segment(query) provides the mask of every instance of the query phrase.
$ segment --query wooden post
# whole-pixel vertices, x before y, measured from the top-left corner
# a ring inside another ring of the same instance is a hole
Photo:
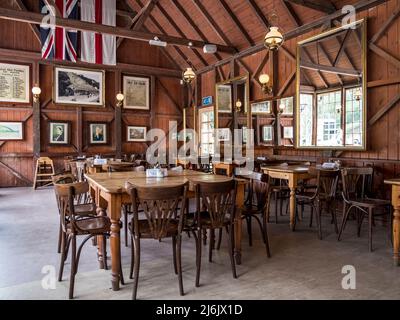
[[[122,154],[122,106],[118,105],[118,102],[115,107],[115,142],[116,154],[116,158],[121,158]],[[121,72],[116,70],[115,75],[115,95],[121,92]]]
[[[34,159],[38,159],[40,157],[41,145],[41,115],[40,98],[37,100],[33,99],[33,149]],[[36,61],[32,66],[33,72],[33,85],[35,86],[39,86],[39,65]]]

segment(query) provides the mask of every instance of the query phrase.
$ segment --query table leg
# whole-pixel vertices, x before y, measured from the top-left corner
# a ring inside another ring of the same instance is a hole
[[[237,264],[240,265],[241,263],[241,250],[242,228],[242,223],[241,214],[242,214],[240,209],[236,210],[235,224],[234,231],[235,235],[234,240],[235,238],[234,253],[235,259]],[[236,205],[238,209],[244,205],[245,189],[245,184],[241,184],[237,186]]]
[[[112,287],[113,291],[119,291],[120,275],[120,261],[121,257],[120,246],[120,228],[121,206],[121,194],[112,194],[111,199],[108,206],[108,214],[111,220],[111,226],[110,245],[112,273]]]
[[[290,196],[290,227],[293,232],[294,230],[295,224],[296,204],[296,199],[295,194],[296,186],[297,182],[294,176],[291,176],[289,180]]]
[[[393,223],[393,253],[394,265],[396,266],[400,266],[400,206],[396,206],[395,208],[394,206]]]

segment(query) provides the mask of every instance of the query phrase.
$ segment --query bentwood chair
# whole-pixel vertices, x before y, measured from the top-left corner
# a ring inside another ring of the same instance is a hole
[[[377,199],[368,197],[368,192],[372,190],[373,172],[374,171],[372,167],[366,167],[362,168],[346,168],[341,170],[342,178],[342,185],[343,189],[342,193],[343,199],[343,218],[338,238],[339,242],[345,227],[351,211],[355,209],[357,221],[357,234],[359,238],[361,234],[361,229],[364,217],[368,215],[368,222],[369,238],[368,243],[370,253],[373,249],[372,244],[372,229],[375,217],[384,215],[388,215],[391,222],[391,202],[387,200]],[[392,226],[390,222],[388,226]]]
[[[209,253],[209,261],[212,262],[212,252],[215,240],[215,230],[220,229],[226,229],[228,234],[228,251],[231,263],[233,277],[237,278],[235,261],[233,255],[234,233],[234,222],[236,207],[236,198],[237,182],[233,179],[226,182],[212,183],[202,182],[195,183],[196,209],[195,215],[192,219],[188,218],[186,222],[187,229],[197,230],[197,236],[195,231],[194,233],[196,242],[196,287],[200,286],[201,253],[202,251],[202,239],[203,231],[210,230]]]
[[[96,216],[96,207],[91,198],[89,194],[89,187],[87,184],[86,192],[81,194],[76,198],[74,200],[75,214],[83,217]],[[78,182],[74,176],[70,174],[63,174],[52,177],[53,185],[61,185],[70,184]],[[60,219],[59,233],[58,246],[57,252],[61,254],[61,250],[62,238],[66,236],[62,228],[61,220]],[[56,192],[56,198],[59,214],[60,212],[60,200]]]
[[[266,249],[267,256],[271,257],[270,249],[267,230],[267,221],[268,199],[268,176],[265,174],[254,172],[249,175],[250,182],[249,185],[249,190],[248,201],[245,206],[241,208],[242,215],[242,219],[246,219],[249,241],[249,246],[252,246],[252,220],[255,219],[259,225],[263,241],[265,245]]]
[[[64,265],[71,245],[71,264],[69,294],[69,299],[73,299],[74,291],[75,277],[77,273],[79,261],[82,249],[85,243],[90,239],[97,236],[102,236],[102,253],[105,269],[107,269],[106,258],[106,237],[110,233],[111,222],[102,209],[97,210],[98,216],[90,216],[82,217],[75,212],[75,199],[81,195],[87,192],[87,182],[78,182],[67,184],[55,184],[55,191],[59,201],[60,217],[63,231],[66,236],[62,238],[61,255],[59,274],[58,281],[62,281]],[[77,236],[86,236],[77,251]]]
[[[307,189],[303,192],[296,195],[296,208],[295,225],[298,219],[298,204],[303,208],[306,205],[310,206],[311,210],[310,221],[310,226],[312,226],[312,220],[315,211],[318,230],[318,236],[321,241],[322,237],[322,228],[321,224],[322,206],[325,205],[326,211],[331,213],[335,228],[335,232],[338,233],[337,217],[336,212],[336,205],[335,198],[339,175],[339,170],[326,170],[314,168],[310,168],[309,173],[316,176],[316,187],[315,191],[310,191]]]
[[[170,187],[154,187],[150,188],[136,187],[127,181],[126,188],[131,197],[133,205],[133,217],[129,225],[129,229],[131,234],[131,264],[130,279],[134,273],[134,284],[133,288],[132,299],[136,301],[138,284],[140,263],[140,255],[141,249],[140,245],[141,239],[147,238],[148,239],[161,240],[165,238],[172,238],[173,254],[173,264],[175,273],[178,277],[180,295],[184,296],[181,260],[181,236],[183,225],[183,221],[185,210],[187,191],[188,187],[187,183]],[[144,220],[139,215],[139,204],[144,212]],[[176,214],[179,209],[180,214]]]

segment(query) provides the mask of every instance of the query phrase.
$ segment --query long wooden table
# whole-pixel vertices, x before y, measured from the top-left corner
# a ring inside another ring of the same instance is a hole
[[[110,241],[112,272],[112,287],[114,291],[119,290],[119,286],[120,278],[119,274],[121,253],[120,252],[120,222],[122,205],[131,203],[131,199],[125,189],[125,182],[127,181],[140,187],[166,187],[178,185],[189,181],[189,190],[194,191],[193,185],[196,181],[203,182],[223,182],[232,178],[188,170],[180,172],[169,171],[169,176],[164,178],[146,178],[145,172],[121,172],[85,174],[90,187],[90,192],[97,205],[102,208],[107,209],[107,213],[111,220],[111,230]],[[242,227],[241,210],[236,210],[237,214],[235,218],[235,258],[237,263],[241,264],[241,233]],[[246,180],[240,179],[236,179],[239,181],[237,193],[236,203],[238,207],[243,206],[244,202]],[[102,262],[101,250],[99,250],[99,261]]]
[[[390,179],[383,182],[392,186],[392,205],[394,209],[393,216],[393,257],[395,266],[400,266],[400,179]]]
[[[277,179],[288,180],[288,186],[290,189],[290,226],[291,230],[294,230],[295,220],[295,209],[296,203],[295,192],[297,187],[300,180],[308,179],[312,177],[308,172],[309,170],[309,166],[289,165],[281,165],[277,166],[271,166],[261,167],[262,171],[267,174],[272,178]]]

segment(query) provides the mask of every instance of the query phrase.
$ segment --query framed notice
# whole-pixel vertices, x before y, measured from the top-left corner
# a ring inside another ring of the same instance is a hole
[[[18,65],[14,64],[0,63],[0,102],[26,103],[30,103],[30,67],[27,65]]]
[[[129,109],[133,109],[150,110],[150,79],[148,78],[128,76],[123,76],[123,93],[125,97],[124,102],[124,108]]]

